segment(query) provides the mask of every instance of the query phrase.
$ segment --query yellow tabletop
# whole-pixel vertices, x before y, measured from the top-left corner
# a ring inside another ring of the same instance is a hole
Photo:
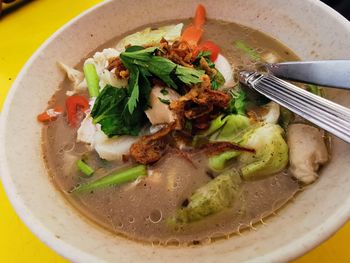
[[[102,0],[61,0],[57,1],[51,0],[42,0],[38,1],[34,1],[7,15],[0,19],[0,110],[6,95],[13,81],[23,65],[34,51],[55,31],[69,20],[88,8]],[[35,237],[18,218],[10,204],[1,185],[0,186],[0,262],[4,262],[8,263],[15,262],[68,262]],[[301,263],[306,262],[350,262],[350,250],[346,247],[350,239],[350,223],[348,223],[333,237],[295,262]]]

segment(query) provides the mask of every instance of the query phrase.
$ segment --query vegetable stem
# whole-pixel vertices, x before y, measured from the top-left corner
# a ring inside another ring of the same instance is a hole
[[[123,171],[119,171],[106,176],[96,180],[82,184],[78,186],[71,191],[71,193],[81,193],[96,190],[102,188],[119,185],[136,180],[137,178],[142,176],[146,176],[147,172],[146,166],[143,165],[139,165]]]
[[[254,50],[254,49],[249,46],[244,42],[240,40],[239,40],[234,43],[234,46],[242,51],[253,60],[256,61],[260,61],[261,59],[261,57],[259,53]]]
[[[94,169],[87,164],[83,161],[82,160],[78,160],[76,163],[78,169],[86,176],[83,177],[91,177],[94,172]]]
[[[87,84],[90,96],[91,97],[97,97],[99,93],[99,78],[97,74],[96,69],[94,64],[86,64],[83,69]]]

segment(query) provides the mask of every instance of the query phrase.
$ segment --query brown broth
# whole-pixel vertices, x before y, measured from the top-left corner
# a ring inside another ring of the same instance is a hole
[[[124,166],[121,162],[116,161],[107,163],[100,160],[95,152],[90,152],[87,146],[76,142],[76,130],[69,127],[63,117],[43,128],[43,154],[46,161],[49,173],[58,189],[64,194],[67,200],[91,220],[114,233],[140,241],[156,244],[194,244],[208,242],[214,239],[229,236],[273,213],[277,209],[287,202],[299,189],[299,185],[286,171],[260,180],[243,182],[239,196],[228,209],[199,221],[178,228],[170,227],[167,220],[195,190],[206,183],[211,179],[206,173],[206,160],[198,154],[193,160],[195,166],[176,154],[169,154],[151,168],[152,175],[118,187],[112,187],[85,194],[73,195],[68,193],[75,185],[90,180],[81,177],[75,167],[75,162],[84,152],[88,155],[91,162],[100,167],[91,179],[94,180]],[[240,51],[234,47],[233,42],[237,40],[243,40],[261,54],[270,51],[277,55],[282,60],[298,60],[297,56],[289,49],[270,37],[258,31],[237,24],[214,20],[208,20],[205,29],[204,39],[209,39],[221,46],[221,53],[234,65],[235,73],[241,69],[255,69],[259,64],[251,61]],[[65,92],[71,88],[70,82],[65,80],[55,95],[53,100],[55,104],[64,107]],[[96,50],[114,46],[122,36],[118,36]],[[172,24],[179,21],[172,21],[160,24]],[[81,69],[82,62],[76,67]],[[151,25],[155,27],[160,25]]]

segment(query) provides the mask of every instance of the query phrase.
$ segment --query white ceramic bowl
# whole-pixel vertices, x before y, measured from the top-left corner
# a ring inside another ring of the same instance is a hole
[[[175,1],[150,0],[146,1],[123,1],[107,1],[89,10],[66,25],[45,42],[27,63],[17,78],[8,96],[2,113],[0,154],[1,158],[1,173],[4,186],[12,204],[23,221],[46,244],[65,257],[76,262],[216,262],[248,261],[255,262],[265,262],[286,261],[301,255],[327,238],[349,219],[350,211],[350,146],[338,140],[334,140],[333,160],[324,170],[321,179],[298,196],[295,201],[290,203],[277,215],[266,220],[267,225],[257,225],[258,231],[247,231],[240,237],[236,237],[206,246],[179,249],[159,247],[155,248],[137,243],[115,236],[92,224],[73,209],[53,186],[45,170],[40,151],[40,126],[35,120],[37,114],[41,111],[64,77],[56,65],[57,59],[72,66],[101,44],[114,37],[144,24],[170,19],[191,17],[197,5],[196,1],[179,0]],[[350,23],[330,8],[318,1],[308,0],[244,0],[221,1],[202,1],[208,9],[208,17],[237,22],[255,28],[275,37],[292,49],[303,59],[350,59]],[[347,92],[334,90],[330,92],[331,99],[350,107],[350,98]]]

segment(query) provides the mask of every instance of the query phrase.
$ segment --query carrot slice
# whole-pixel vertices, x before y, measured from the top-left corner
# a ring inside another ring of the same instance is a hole
[[[205,17],[206,13],[205,9],[203,5],[199,4],[197,7],[194,19],[193,18],[193,23],[187,27],[185,29],[181,37],[182,40],[186,41],[190,44],[193,45],[197,45],[203,34],[203,26],[205,22]]]
[[[54,121],[57,119],[59,115],[63,113],[63,111],[60,107],[56,107],[53,109],[49,109],[42,113],[37,116],[37,120],[44,123]]]
[[[202,28],[198,28],[192,25],[189,25],[184,31],[182,35],[181,39],[188,42],[191,45],[197,45],[197,44],[201,38],[203,33],[203,29]]]
[[[197,7],[194,18],[193,23],[195,27],[202,28],[205,22],[206,11],[204,6],[200,4]]]

